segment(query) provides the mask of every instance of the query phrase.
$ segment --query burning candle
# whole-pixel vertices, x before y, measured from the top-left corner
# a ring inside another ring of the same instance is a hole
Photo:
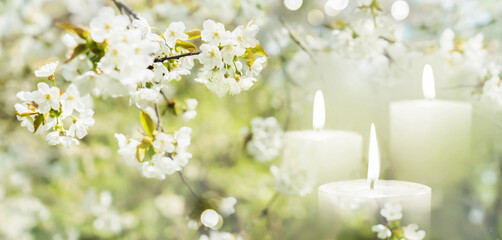
[[[375,128],[372,123],[370,133],[368,174],[367,179],[334,182],[322,185],[318,189],[318,197],[320,214],[324,224],[328,225],[330,234],[338,234],[352,230],[357,233],[364,234],[364,230],[371,232],[371,227],[380,224],[385,227],[389,228],[397,226],[390,224],[400,224],[404,227],[403,223],[410,224],[416,224],[427,233],[430,226],[431,194],[431,190],[428,186],[417,183],[391,180],[379,180],[380,159]],[[357,239],[363,239],[366,237],[358,235]],[[368,239],[376,239],[372,234]],[[394,211],[392,216],[387,212]],[[393,222],[397,220],[401,222]]]
[[[360,176],[362,156],[362,138],[360,134],[354,132],[338,130],[325,130],[325,107],[324,98],[322,92],[318,90],[315,95],[313,113],[313,130],[288,131],[284,136],[284,142],[283,163],[290,164],[305,170],[313,180],[314,184],[320,184],[337,180],[349,179]]]
[[[422,83],[424,99],[393,102],[390,106],[390,154],[394,177],[401,180],[420,181],[431,186],[435,189],[442,189],[447,184],[460,179],[463,173],[469,169],[471,125],[471,117],[472,107],[470,103],[458,101],[436,100],[433,71],[430,65],[424,66]],[[455,171],[448,171],[452,163],[456,165]]]

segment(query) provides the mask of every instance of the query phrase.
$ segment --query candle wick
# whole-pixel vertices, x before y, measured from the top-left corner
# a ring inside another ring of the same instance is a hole
[[[373,190],[374,190],[375,180],[371,180],[370,183],[370,189]]]

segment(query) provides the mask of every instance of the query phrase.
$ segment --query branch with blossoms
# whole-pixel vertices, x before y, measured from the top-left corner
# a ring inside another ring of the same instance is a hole
[[[256,81],[268,57],[256,38],[258,27],[254,21],[230,31],[223,24],[208,20],[204,21],[202,30],[194,29],[186,31],[184,22],[171,22],[164,32],[153,26],[123,3],[113,0],[119,11],[125,15],[117,15],[112,7],[103,7],[90,22],[88,27],[61,23],[57,25],[67,31],[63,38],[63,42],[69,49],[61,73],[63,79],[71,83],[63,93],[56,85],[56,74],[59,62],[49,63],[34,73],[40,77],[46,77],[54,83],[53,88],[43,82],[38,84],[38,90],[31,92],[21,92],[17,95],[23,102],[16,105],[16,114],[22,125],[37,134],[45,134],[49,144],[69,147],[79,144],[79,140],[86,136],[88,128],[94,124],[93,113],[85,99],[89,97],[127,97],[130,103],[139,109],[139,117],[143,129],[139,138],[131,138],[121,133],[115,134],[119,147],[118,151],[126,164],[137,169],[146,178],[166,179],[166,175],[177,174],[198,202],[190,217],[203,225],[208,235],[212,234],[208,229],[217,230],[210,217],[209,223],[203,223],[201,215],[209,209],[219,209],[223,199],[210,199],[196,193],[183,176],[182,170],[193,156],[188,150],[191,143],[191,127],[184,126],[176,130],[163,129],[162,121],[163,113],[169,112],[188,121],[196,117],[198,101],[193,98],[181,100],[165,94],[172,85],[194,72],[195,60],[201,64],[194,81],[203,85],[221,97],[229,94],[234,95],[250,89]],[[227,199],[227,206],[218,211],[224,215],[230,211],[235,201]],[[199,47],[190,41],[199,38],[202,43]]]

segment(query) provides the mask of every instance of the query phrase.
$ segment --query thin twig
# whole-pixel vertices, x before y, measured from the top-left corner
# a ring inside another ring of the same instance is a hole
[[[201,53],[202,52],[187,52],[189,53],[185,53],[177,55],[171,56],[167,56],[156,58],[155,57],[154,62],[163,62],[167,60],[174,59],[178,59],[183,57],[197,55]]]
[[[159,104],[155,103],[154,106],[157,119],[157,131],[161,131],[162,132],[164,131],[162,125],[161,118],[158,105]]]
[[[192,188],[188,183],[185,178],[182,172],[180,171],[178,171],[178,173],[182,181],[190,191],[192,195],[199,199],[201,199],[199,195],[195,193],[195,192]]]
[[[128,16],[133,19],[139,19],[138,15],[129,7],[125,4],[116,0],[112,0],[112,1],[122,14],[124,14]]]
[[[311,60],[315,62],[315,60],[313,52],[297,37],[293,30],[283,19],[284,18],[279,18],[279,20],[281,23],[287,30],[289,34],[289,35],[293,41],[294,42],[303,50],[308,54],[311,59]]]
[[[248,231],[260,220],[269,214],[270,209],[273,204],[277,199],[279,197],[279,193],[277,192],[275,192],[271,199],[268,202],[262,211],[260,211],[260,214],[256,217],[253,220],[245,229]]]

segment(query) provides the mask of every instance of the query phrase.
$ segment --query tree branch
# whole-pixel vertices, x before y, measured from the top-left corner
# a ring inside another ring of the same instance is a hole
[[[121,13],[126,15],[132,19],[139,19],[138,15],[129,7],[125,4],[116,0],[112,0],[112,1],[119,10]]]
[[[269,211],[274,202],[276,201],[279,196],[279,192],[275,192],[271,199],[269,200],[264,209],[262,209],[262,210],[258,216],[254,218],[252,222],[246,227],[246,231],[248,231],[260,220],[269,214]]]
[[[192,195],[198,199],[202,199],[201,198],[198,194],[197,195],[191,186],[189,185],[184,176],[182,172],[180,171],[178,171],[178,173],[182,181],[186,186],[188,188]]]
[[[156,58],[155,57],[154,62],[163,62],[167,60],[174,59],[178,59],[183,57],[197,55],[201,53],[202,52],[190,52],[186,53],[172,56],[167,56]]]
[[[310,56],[311,60],[315,62],[315,60],[313,52],[297,37],[293,30],[283,19],[284,18],[279,18],[279,20],[281,23],[287,30],[291,39],[304,51]]]

